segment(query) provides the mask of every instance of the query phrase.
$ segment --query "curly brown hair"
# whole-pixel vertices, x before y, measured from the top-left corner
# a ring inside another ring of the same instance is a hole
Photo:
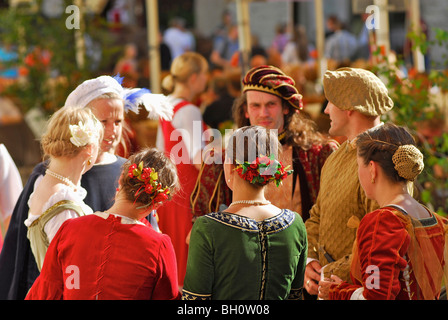
[[[135,196],[141,187],[141,183],[138,179],[129,177],[128,173],[129,167],[133,164],[138,164],[143,161],[143,168],[151,168],[158,173],[158,180],[161,184],[163,188],[168,187],[169,191],[169,195],[168,200],[170,200],[174,194],[178,191],[180,186],[179,183],[176,166],[164,153],[155,148],[146,148],[130,156],[127,162],[122,165],[122,173],[119,182],[127,200],[131,201],[135,201]],[[154,197],[153,193],[149,194],[145,192],[139,192],[138,202],[147,205],[151,203]]]

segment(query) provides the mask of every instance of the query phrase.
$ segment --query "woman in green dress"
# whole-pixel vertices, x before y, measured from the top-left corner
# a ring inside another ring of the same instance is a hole
[[[251,126],[237,129],[230,138],[226,153],[224,168],[227,186],[233,191],[233,201],[228,208],[220,212],[214,212],[198,218],[194,224],[191,235],[187,267],[183,290],[183,299],[254,300],[301,299],[306,258],[307,246],[306,230],[300,215],[287,209],[278,208],[266,200],[264,193],[265,186],[269,183],[275,183],[281,188],[281,182],[291,171],[276,160],[279,150],[279,146],[276,131],[257,126]]]

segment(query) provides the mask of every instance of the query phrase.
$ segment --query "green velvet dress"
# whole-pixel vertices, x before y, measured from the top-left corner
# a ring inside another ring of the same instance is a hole
[[[294,212],[284,208],[277,216],[258,222],[252,219],[235,214],[223,212],[212,213],[198,218],[194,224],[191,235],[186,275],[183,290],[183,299],[250,300],[301,299],[307,254],[307,242],[306,231],[302,218]]]

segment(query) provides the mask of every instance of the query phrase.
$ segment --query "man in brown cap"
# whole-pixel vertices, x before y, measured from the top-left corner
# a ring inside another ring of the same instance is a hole
[[[315,203],[310,212],[310,217],[305,223],[308,236],[308,262],[305,274],[305,289],[312,295],[318,295],[318,283],[322,277],[329,278],[332,273],[346,281],[350,281],[350,259],[352,248],[356,235],[356,227],[365,214],[372,211],[378,207],[377,203],[368,199],[361,188],[358,178],[357,155],[355,140],[359,134],[369,129],[382,124],[380,117],[393,108],[393,102],[389,96],[387,89],[378,77],[370,71],[354,68],[342,68],[335,71],[327,71],[324,77],[323,85],[328,104],[324,112],[329,115],[331,121],[330,134],[336,136],[344,136],[348,139],[328,158],[322,171],[321,178],[320,192]]]

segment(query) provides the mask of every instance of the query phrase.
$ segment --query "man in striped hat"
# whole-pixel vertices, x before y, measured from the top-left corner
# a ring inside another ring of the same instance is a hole
[[[299,111],[303,109],[302,96],[298,91],[292,78],[276,67],[270,66],[259,66],[248,71],[243,80],[243,95],[235,102],[233,112],[235,122],[238,127],[250,125],[258,125],[271,129],[278,129],[278,136],[283,150],[279,158],[281,162],[293,168],[294,173],[285,180],[280,188],[273,186],[268,186],[266,193],[267,198],[275,205],[281,208],[286,208],[300,213],[304,221],[309,217],[309,211],[316,199],[319,189],[321,168],[329,155],[339,146],[335,141],[329,140],[317,131],[315,123],[304,116]]]

